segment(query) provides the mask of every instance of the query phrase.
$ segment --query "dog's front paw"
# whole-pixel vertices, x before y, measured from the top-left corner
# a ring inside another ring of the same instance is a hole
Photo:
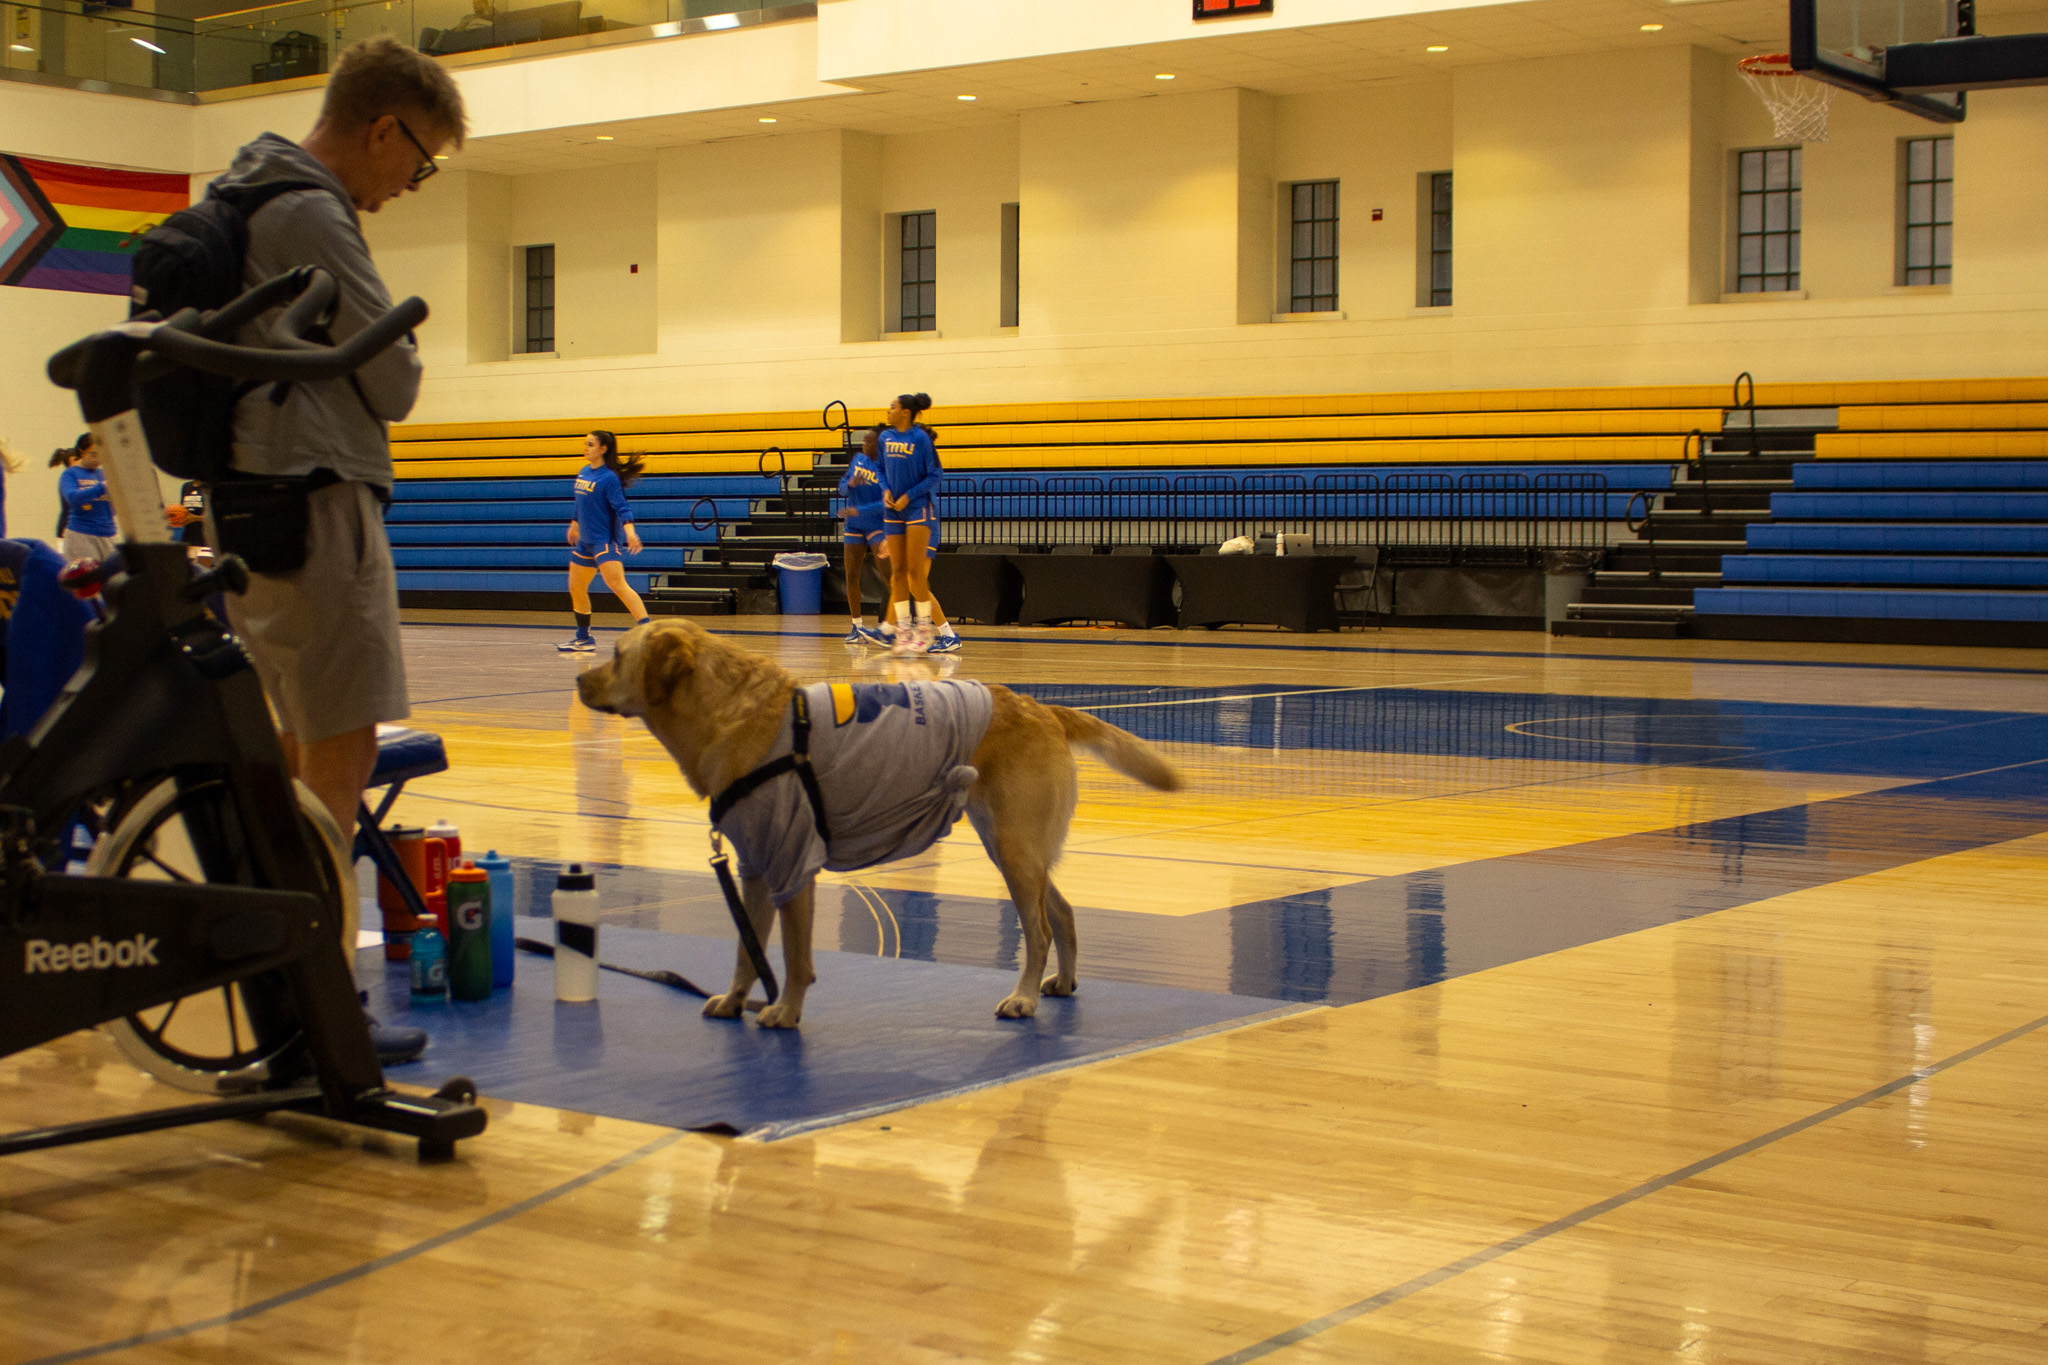
[[[1045,979],[1041,984],[1040,991],[1043,996],[1064,997],[1073,995],[1077,989],[1077,981],[1054,976]]]
[[[708,1018],[736,1018],[741,1015],[745,1004],[745,995],[741,992],[729,992],[724,994],[710,997],[703,1006],[702,1015]]]
[[[798,1026],[801,1015],[801,1010],[785,1001],[780,1001],[762,1008],[757,1019],[760,1027],[778,1029],[792,1029]]]
[[[1029,1018],[1034,1016],[1038,1005],[1038,997],[1014,992],[1000,1003],[996,1012],[997,1018]]]

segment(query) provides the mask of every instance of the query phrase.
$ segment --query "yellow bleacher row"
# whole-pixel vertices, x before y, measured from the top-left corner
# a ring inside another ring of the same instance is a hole
[[[1248,443],[1643,435],[1681,436],[1692,430],[1717,431],[1722,417],[1718,408],[1662,411],[1625,411],[1440,414],[1415,414],[1380,417],[1283,417],[1244,419],[985,424],[965,422],[936,424],[942,449],[950,455],[992,449],[1081,446],[1186,445],[1210,442]],[[619,433],[623,451],[655,454],[758,454],[766,449],[805,450],[835,443],[832,433],[778,430],[755,433],[659,433],[637,436]],[[581,432],[573,435],[444,439],[402,443],[401,459],[420,451],[445,460],[573,455],[581,451]]]
[[[949,471],[1017,468],[1143,468],[1158,467],[1343,464],[1588,463],[1679,459],[1679,438],[1640,436],[1409,440],[1310,443],[1090,445],[969,449],[942,446],[942,460]],[[398,478],[539,477],[572,473],[580,457],[571,455],[446,459],[413,459],[394,448]],[[754,453],[649,454],[646,472],[659,474],[759,473]],[[792,461],[790,471],[806,467]]]
[[[1816,458],[1825,459],[1867,460],[2004,459],[2048,459],[2048,431],[2029,431],[1926,431],[1822,434],[1816,438]]]
[[[1691,430],[1717,431],[1732,394],[1726,385],[1454,391],[1423,393],[983,405],[933,410],[944,460],[952,469],[1152,467],[1246,465],[1676,461]],[[762,452],[774,446],[798,453],[836,444],[837,436],[810,413],[767,413],[418,425],[393,430],[394,453],[400,478],[538,476],[573,470],[583,433],[595,425],[616,431],[628,453],[645,453],[654,473],[751,473],[763,469]],[[1754,397],[1760,407],[1838,407],[1841,434],[1820,437],[1818,452],[1824,458],[2017,458],[2048,454],[2048,378],[1758,385]],[[878,420],[879,411],[853,410],[855,426]]]

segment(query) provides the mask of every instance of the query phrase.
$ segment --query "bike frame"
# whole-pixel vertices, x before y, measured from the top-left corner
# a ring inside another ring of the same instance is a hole
[[[308,828],[257,675],[240,641],[203,608],[209,593],[246,586],[246,571],[231,557],[195,578],[184,547],[170,540],[141,423],[133,404],[135,371],[154,333],[152,325],[132,323],[89,340],[76,370],[81,406],[104,455],[109,489],[123,530],[122,571],[104,587],[111,613],[88,628],[84,663],[32,732],[0,749],[0,1055],[237,981],[253,1027],[274,1042],[301,1028],[318,1083],[228,1101],[0,1138],[0,1154],[273,1109],[294,1108],[421,1137],[423,1150],[449,1153],[455,1140],[482,1131],[484,1112],[454,1100],[401,1098],[386,1088],[351,975],[342,896],[355,894],[353,885],[330,885],[318,834]],[[232,827],[187,825],[206,883],[55,874],[51,843],[89,802],[145,790],[164,780],[176,781],[182,798],[202,785],[222,784],[233,814]],[[298,282],[301,291],[325,277],[309,274]]]

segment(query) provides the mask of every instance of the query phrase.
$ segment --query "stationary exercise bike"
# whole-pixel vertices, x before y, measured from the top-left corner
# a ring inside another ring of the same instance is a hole
[[[356,897],[347,842],[313,792],[291,777],[257,677],[240,642],[202,605],[213,592],[246,590],[249,571],[231,555],[195,575],[184,547],[170,540],[134,395],[137,384],[187,368],[259,383],[313,382],[350,375],[424,320],[425,304],[410,298],[340,346],[304,339],[332,309],[336,285],[323,271],[300,270],[261,285],[210,315],[187,309],[162,322],[134,321],[79,341],[50,359],[51,379],[76,391],[105,463],[108,487],[127,538],[103,594],[111,612],[89,629],[84,663],[32,732],[0,746],[0,1057],[93,1025],[105,1025],[126,1056],[160,1081],[214,1098],[201,1103],[0,1136],[0,1155],[287,1109],[418,1138],[422,1157],[444,1157],[487,1124],[471,1084],[457,1077],[432,1096],[401,1095],[386,1086],[349,968],[356,941]],[[81,821],[102,831],[83,875],[64,875],[70,832]],[[283,305],[264,348],[230,344],[237,330]]]

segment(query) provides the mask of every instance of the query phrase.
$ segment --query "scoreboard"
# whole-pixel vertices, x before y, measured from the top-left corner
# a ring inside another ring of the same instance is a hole
[[[1273,13],[1275,0],[1193,0],[1193,16],[1196,20],[1250,13]]]

